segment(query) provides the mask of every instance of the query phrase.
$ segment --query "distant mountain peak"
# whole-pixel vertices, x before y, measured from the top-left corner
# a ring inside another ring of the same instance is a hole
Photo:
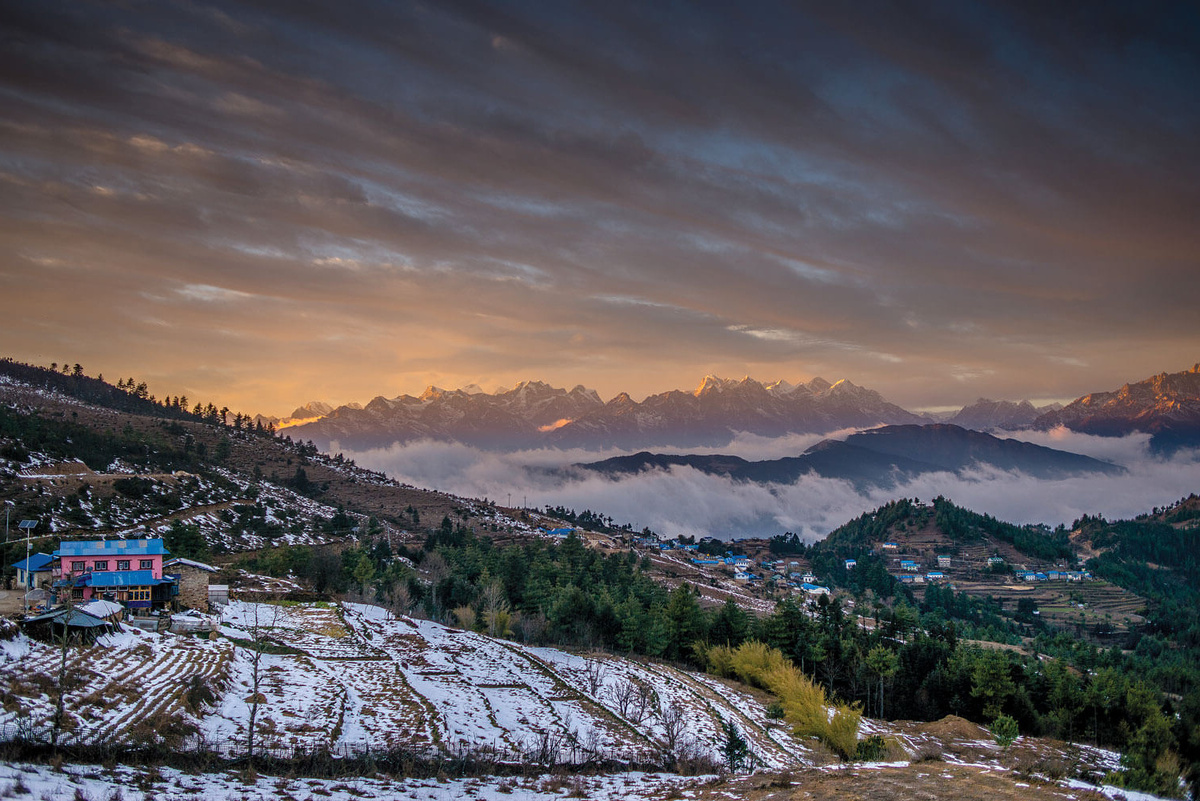
[[[321,401],[311,401],[297,408],[288,416],[291,419],[305,419],[318,418],[326,415],[333,411],[334,407],[328,403]]]
[[[812,379],[804,385],[808,390],[815,392],[824,392],[831,388],[832,385],[824,379],[818,376]]]
[[[733,388],[752,380],[747,376],[741,380],[735,379],[725,379],[709,374],[704,377],[704,378],[693,394],[698,397],[702,395],[714,392],[722,392]]]

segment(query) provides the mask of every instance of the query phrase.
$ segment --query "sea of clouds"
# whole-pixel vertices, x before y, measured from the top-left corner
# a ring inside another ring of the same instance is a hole
[[[985,468],[959,475],[948,473],[927,474],[892,487],[861,490],[846,481],[809,475],[789,484],[749,485],[682,466],[614,479],[570,466],[627,453],[544,449],[499,453],[452,443],[425,441],[355,452],[343,451],[360,465],[384,472],[399,481],[464,496],[490,499],[502,505],[557,506],[601,512],[640,530],[644,525],[667,537],[685,534],[725,538],[774,535],[788,530],[810,540],[820,539],[842,523],[901,496],[927,501],[941,494],[962,506],[1015,523],[1069,524],[1085,513],[1116,519],[1131,517],[1200,491],[1200,451],[1182,451],[1167,459],[1151,455],[1148,435],[1137,434],[1119,438],[1096,437],[1059,429],[1047,432],[1010,432],[1004,436],[1109,461],[1127,468],[1125,474],[1045,480],[1018,473]],[[798,435],[772,439],[743,434],[719,448],[654,449],[662,453],[723,453],[757,461],[797,455],[824,438],[848,436],[849,431],[831,435]]]

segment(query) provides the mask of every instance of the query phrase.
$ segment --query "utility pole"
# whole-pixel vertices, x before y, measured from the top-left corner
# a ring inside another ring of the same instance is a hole
[[[26,534],[27,553],[25,563],[25,590],[23,594],[23,611],[28,614],[29,605],[28,594],[31,588],[30,586],[32,576],[30,560],[31,558],[31,533],[37,524],[37,520],[22,520],[19,524],[19,528],[25,530]]]

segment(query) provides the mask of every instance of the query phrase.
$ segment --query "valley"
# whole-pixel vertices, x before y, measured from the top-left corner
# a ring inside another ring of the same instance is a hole
[[[0,385],[3,458],[0,492],[20,519],[38,520],[30,550],[49,553],[64,541],[161,537],[173,555],[208,563],[227,594],[196,634],[126,627],[68,652],[9,627],[5,633],[2,725],[9,741],[54,741],[81,754],[107,749],[199,754],[205,759],[301,761],[316,753],[407,760],[402,782],[446,760],[481,776],[520,770],[679,772],[704,776],[692,782],[647,778],[631,796],[669,785],[693,798],[738,791],[757,798],[820,796],[838,786],[916,792],[930,760],[963,787],[1004,794],[1027,778],[1074,793],[1060,781],[1117,782],[1170,795],[1174,775],[1190,776],[1194,685],[1190,638],[1200,627],[1194,600],[1192,537],[1200,506],[1194,495],[1126,521],[1084,516],[1070,526],[1014,525],[937,498],[892,500],[843,523],[815,543],[789,533],[734,539],[654,533],[588,510],[512,508],[406,484],[263,426],[130,412],[80,401],[66,384],[40,386],[10,379]],[[919,434],[948,470],[1007,444],[995,437],[937,426]],[[882,455],[919,452],[907,427],[867,433]],[[1009,716],[1024,736],[1012,751],[997,747],[991,730]],[[792,694],[808,686],[830,723],[813,724]],[[7,541],[6,564],[24,557],[25,542]],[[849,740],[831,727],[834,719],[854,721]],[[1170,745],[1151,746],[1150,731],[1168,731]],[[875,772],[852,766],[882,761],[895,764]],[[35,766],[15,768],[39,782]]]

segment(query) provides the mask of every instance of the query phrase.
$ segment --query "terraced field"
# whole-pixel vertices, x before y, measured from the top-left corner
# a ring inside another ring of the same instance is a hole
[[[68,691],[65,701],[61,735],[64,742],[98,743],[108,741],[128,741],[132,736],[154,737],[145,727],[188,718],[193,710],[187,702],[187,693],[195,678],[203,680],[215,690],[226,683],[235,650],[230,642],[145,634],[134,629],[105,637],[102,645],[68,650],[67,661]],[[55,706],[54,679],[58,674],[62,656],[58,648],[22,638],[0,645],[0,686],[4,686],[0,727],[7,735],[15,731],[46,732],[50,728]]]
[[[767,719],[762,697],[703,675],[691,674],[666,665],[597,654],[570,654],[556,649],[527,647],[426,621],[394,616],[378,608],[359,605],[283,605],[235,603],[226,610],[222,632],[240,641],[266,636],[289,652],[264,654],[260,667],[257,737],[266,747],[318,747],[354,751],[402,746],[430,753],[490,752],[507,759],[552,763],[604,758],[633,762],[658,758],[664,751],[717,758],[724,720],[733,721],[749,742],[760,765],[782,768],[801,763],[807,753],[778,722]],[[248,649],[240,648],[230,667],[230,690],[199,723],[209,742],[238,744],[246,741],[252,690],[252,663]]]

